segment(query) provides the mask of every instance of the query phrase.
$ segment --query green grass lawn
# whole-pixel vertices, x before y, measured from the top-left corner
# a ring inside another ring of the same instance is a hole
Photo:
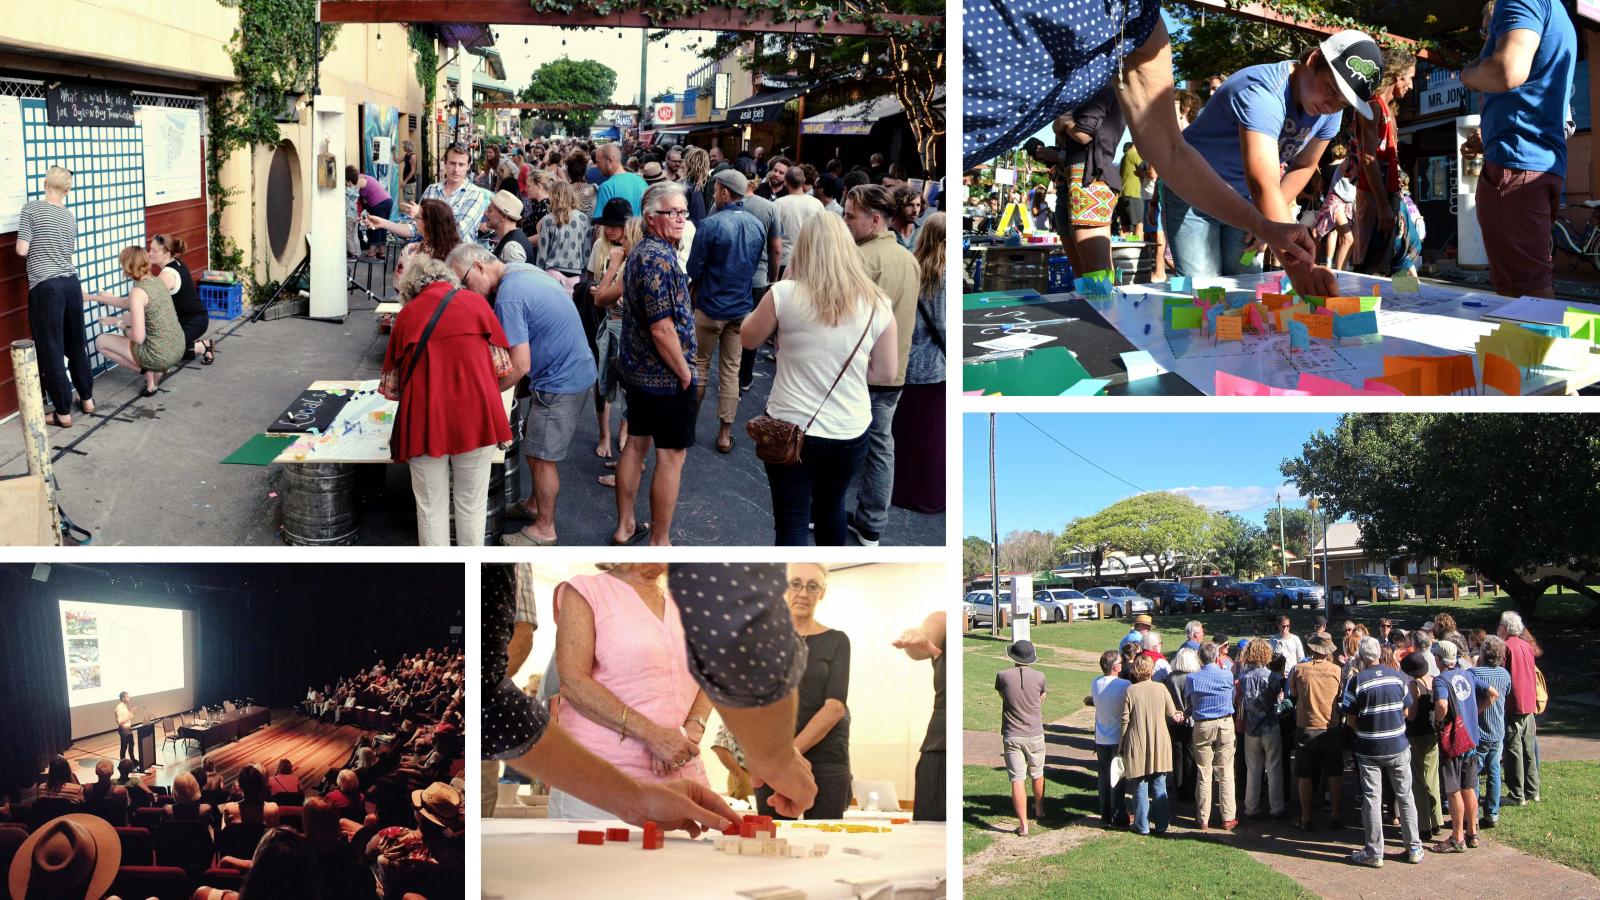
[[[1600,875],[1600,761],[1543,762],[1540,768],[1542,802],[1520,807],[1510,806],[1502,809],[1499,827],[1489,833],[1498,839],[1521,850],[1591,874]]]
[[[1164,896],[1215,894],[1256,898],[1310,898],[1316,896],[1241,850],[1206,841],[1156,839],[1123,832],[1107,832],[1062,853],[990,868],[983,876],[965,882],[964,896],[978,900],[1032,896],[1086,898],[1123,898],[1131,895],[1150,873],[1158,873]],[[1008,779],[1003,769],[966,766],[964,770],[964,853],[969,855],[991,844],[995,834],[982,823],[1013,816]],[[1080,815],[1097,815],[1097,800],[1092,776],[1084,770],[1047,768],[1047,817],[1030,828],[1040,834],[1079,820]]]
[[[968,635],[965,641],[967,651],[964,655],[964,720],[966,729],[999,732],[1001,724],[1001,696],[993,689],[996,673],[1015,664],[1005,656],[1005,643],[992,640],[985,636]],[[1099,673],[1064,669],[1052,664],[1064,663],[1065,659],[1050,647],[1039,645],[1040,671],[1046,675],[1047,689],[1043,710],[1043,719],[1047,723],[1061,718],[1079,709],[1092,681]],[[1040,637],[1040,630],[1035,630],[1035,637]]]

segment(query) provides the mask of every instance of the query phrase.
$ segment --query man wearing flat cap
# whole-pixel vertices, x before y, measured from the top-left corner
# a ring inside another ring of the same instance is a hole
[[[533,258],[532,247],[524,232],[519,227],[524,205],[516,195],[506,190],[500,190],[493,196],[487,215],[487,220],[498,240],[494,255],[505,263],[530,262]]]

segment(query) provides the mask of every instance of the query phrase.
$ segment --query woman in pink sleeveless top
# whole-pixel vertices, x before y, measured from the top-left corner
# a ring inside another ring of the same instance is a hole
[[[561,725],[581,745],[641,782],[664,782],[682,778],[708,784],[699,752],[711,703],[692,678],[687,661],[684,629],[676,603],[660,585],[666,564],[619,564],[595,576],[576,576],[558,587],[555,600],[558,625],[556,657],[560,676]],[[552,792],[549,810],[552,818],[613,818],[612,814],[599,810],[559,791]]]

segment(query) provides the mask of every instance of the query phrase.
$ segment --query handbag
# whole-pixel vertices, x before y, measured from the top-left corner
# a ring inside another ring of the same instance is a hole
[[[749,420],[746,425],[747,434],[755,444],[757,456],[762,462],[777,465],[799,465],[806,430],[810,428],[825,403],[849,367],[875,320],[876,308],[875,303],[869,313],[869,320],[822,400],[804,427],[776,418],[764,413]]]
[[[391,459],[396,462],[404,461],[394,457],[394,435],[401,433],[401,424],[404,407],[403,397],[405,388],[426,348],[429,338],[446,307],[460,288],[454,288],[447,293],[438,305],[419,338],[417,345],[410,357],[396,387],[396,393],[399,398],[391,430]]]
[[[1475,749],[1475,743],[1472,739],[1463,720],[1461,711],[1455,697],[1453,688],[1447,682],[1448,702],[1448,717],[1440,729],[1439,742],[1441,753],[1446,759],[1458,758]]]

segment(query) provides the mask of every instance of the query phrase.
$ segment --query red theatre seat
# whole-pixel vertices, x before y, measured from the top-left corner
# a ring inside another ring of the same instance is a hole
[[[199,880],[199,885],[225,890],[238,891],[242,885],[243,879],[243,873],[237,870],[229,868],[211,868],[206,871]]]
[[[150,866],[154,864],[152,836],[150,830],[142,827],[116,827],[122,850],[121,864],[131,866]]]
[[[124,866],[118,869],[117,875],[111,886],[111,894],[127,898],[156,898],[160,900],[188,900],[193,891],[189,875],[181,868],[166,866]]]
[[[28,830],[20,824],[2,824],[0,828],[0,871],[9,872],[11,862],[20,846],[28,838]]]
[[[304,834],[303,817],[303,807],[298,805],[288,806],[280,805],[278,812],[280,825],[292,828]]]

